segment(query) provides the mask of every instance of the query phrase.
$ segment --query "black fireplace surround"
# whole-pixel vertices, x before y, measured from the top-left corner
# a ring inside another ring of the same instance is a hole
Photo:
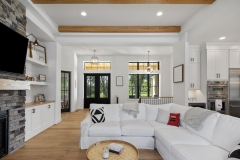
[[[1,158],[7,155],[8,153],[8,112],[6,111],[0,111],[0,158]]]

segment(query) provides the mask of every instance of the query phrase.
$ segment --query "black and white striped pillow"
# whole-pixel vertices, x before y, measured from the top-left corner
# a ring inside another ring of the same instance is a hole
[[[105,122],[104,109],[104,107],[100,107],[102,108],[95,109],[91,109],[90,112],[92,120],[92,122],[93,124],[98,123]]]
[[[237,146],[233,148],[233,149],[230,153],[228,157],[229,157],[228,160],[236,160],[240,159],[240,144],[237,145]]]

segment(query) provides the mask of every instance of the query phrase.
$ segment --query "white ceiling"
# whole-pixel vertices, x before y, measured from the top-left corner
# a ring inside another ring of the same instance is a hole
[[[173,47],[171,46],[63,46],[62,49],[74,52],[79,55],[93,55],[95,49],[96,51],[96,55],[102,56],[115,55],[128,55],[132,56],[136,55],[141,55],[146,56],[149,50],[150,52],[149,56],[154,56],[159,55],[163,56],[164,55],[168,56],[173,54]]]
[[[82,5],[78,4],[70,5],[64,5],[60,4],[56,5],[40,5],[54,21],[59,25],[66,25],[105,26],[172,26],[181,25],[196,12],[208,5],[189,5],[191,4],[183,5],[159,5],[155,4],[143,5],[145,4],[137,5],[111,5],[107,4],[97,5]],[[87,13],[86,17],[81,16],[81,11],[85,11]],[[163,12],[163,15],[159,17],[155,15],[160,11]]]

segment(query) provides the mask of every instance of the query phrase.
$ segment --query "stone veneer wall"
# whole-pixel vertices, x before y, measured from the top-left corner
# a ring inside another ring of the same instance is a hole
[[[9,138],[8,149],[8,153],[10,153],[16,150],[22,146],[24,145],[25,139],[25,101],[26,91],[0,91],[0,110],[3,111],[7,110],[8,112],[9,120],[8,118],[9,126]]]
[[[0,91],[0,110],[2,111],[6,110],[8,111],[9,119],[9,134],[8,153],[11,153],[19,148],[24,145],[25,137],[25,101],[26,91]],[[27,24],[26,15],[26,8],[17,0],[0,0],[0,22],[22,35],[26,37],[26,22]],[[25,80],[25,76],[23,75],[11,73],[1,72],[0,70],[0,79],[24,80]],[[4,36],[3,32],[1,35]],[[7,54],[11,54],[9,53],[4,53]]]

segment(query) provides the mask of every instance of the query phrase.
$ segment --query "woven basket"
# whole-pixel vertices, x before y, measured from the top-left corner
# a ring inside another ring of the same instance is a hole
[[[120,144],[124,146],[124,150],[120,155],[118,154],[109,152],[109,157],[107,160],[138,160],[139,156],[139,153],[137,148],[133,145],[127,142],[119,140],[104,140],[106,141],[101,141],[90,146],[86,152],[86,155],[89,160],[105,160],[107,159],[102,158],[102,156],[103,148],[108,146],[111,143],[116,143]]]

